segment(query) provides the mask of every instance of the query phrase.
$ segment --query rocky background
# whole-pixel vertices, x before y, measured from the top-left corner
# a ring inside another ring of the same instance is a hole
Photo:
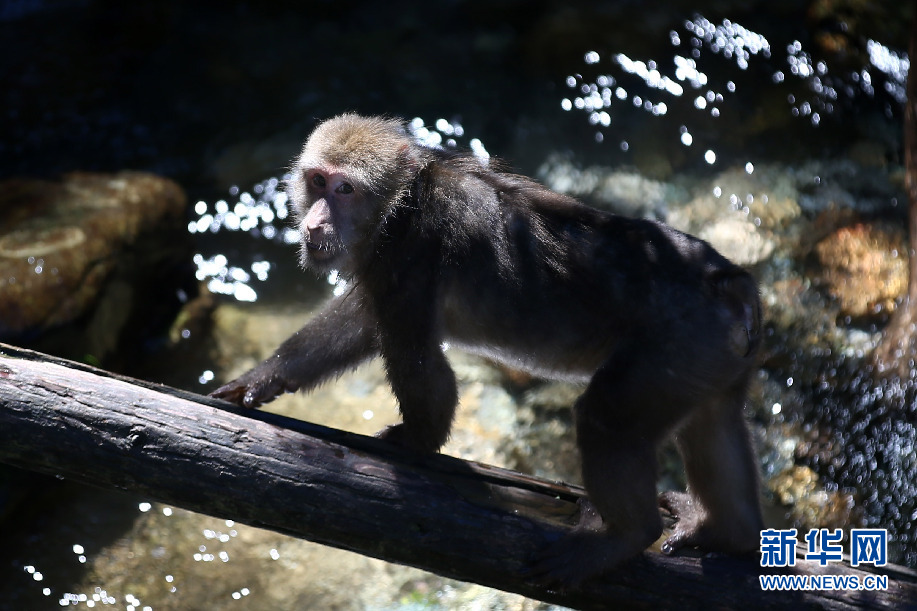
[[[890,528],[896,562],[917,563],[917,468],[913,377],[878,382],[867,374],[870,354],[906,292],[909,253],[901,137],[901,110],[907,27],[913,15],[895,3],[812,2],[668,3],[651,11],[629,2],[466,1],[449,3],[189,2],[128,3],[86,0],[50,3],[34,0],[0,5],[0,104],[0,339],[204,393],[251,366],[294,331],[334,288],[297,270],[281,185],[285,168],[316,120],[346,110],[420,118],[417,137],[466,147],[479,138],[488,151],[554,188],[615,212],[661,219],[707,240],[758,276],[766,309],[767,343],[747,414],[758,445],[769,526],[809,528],[875,525]],[[235,524],[231,516],[205,517],[128,496],[0,469],[0,609],[112,604],[121,608],[537,608],[543,604]],[[568,408],[580,389],[531,379],[450,351],[460,383],[461,413],[446,453],[569,481],[579,479]],[[397,409],[377,362],[307,395],[285,395],[268,409],[368,435],[397,419]],[[660,489],[683,486],[676,454],[663,447]]]

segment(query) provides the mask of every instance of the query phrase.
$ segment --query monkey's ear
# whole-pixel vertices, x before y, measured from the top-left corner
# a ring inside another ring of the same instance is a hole
[[[410,144],[405,143],[398,149],[398,157],[411,174],[416,174],[420,169],[420,161],[413,148]]]

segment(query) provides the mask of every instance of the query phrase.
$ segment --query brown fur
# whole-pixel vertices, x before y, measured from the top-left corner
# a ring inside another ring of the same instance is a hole
[[[437,451],[448,437],[457,401],[456,379],[440,347],[444,341],[540,376],[586,382],[586,389],[573,407],[584,481],[590,501],[580,526],[535,559],[534,573],[551,582],[571,585],[609,569],[639,553],[662,533],[655,489],[655,444],[673,435],[683,456],[689,484],[687,493],[666,493],[658,500],[680,518],[664,549],[671,552],[687,544],[725,552],[754,549],[761,529],[756,466],[742,411],[760,340],[760,308],[755,281],[704,242],[656,222],[624,218],[592,209],[524,178],[466,156],[420,147],[393,120],[344,115],[318,125],[295,163],[289,189],[303,236],[302,264],[318,272],[339,268],[353,280],[349,292],[339,296],[265,362],[213,394],[253,408],[285,391],[306,390],[364,360],[381,354],[404,422],[381,433],[382,438],[421,452]]]

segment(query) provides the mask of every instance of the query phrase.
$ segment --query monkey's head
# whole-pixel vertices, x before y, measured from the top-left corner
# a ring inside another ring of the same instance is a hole
[[[303,266],[322,273],[335,269],[346,275],[352,275],[372,252],[372,246],[380,231],[384,219],[409,187],[419,167],[421,152],[399,121],[345,114],[321,123],[307,140],[299,157],[295,160],[287,191],[293,204],[302,238],[301,261]]]

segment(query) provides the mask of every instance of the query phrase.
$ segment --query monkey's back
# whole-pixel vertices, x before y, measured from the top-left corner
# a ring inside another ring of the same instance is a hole
[[[643,331],[653,329],[651,341],[660,343],[658,352],[665,355],[666,346],[696,345],[707,362],[721,362],[727,368],[734,366],[734,354],[721,353],[733,330],[724,305],[714,289],[717,277],[740,278],[754,286],[754,281],[705,242],[655,221],[628,218],[597,210],[545,188],[528,178],[480,170],[476,175],[477,184],[465,185],[462,190],[469,197],[439,203],[452,208],[439,232],[445,251],[440,299],[443,337],[463,347],[546,377],[586,381],[623,341],[638,341]],[[671,354],[671,358],[684,359],[684,354]]]

